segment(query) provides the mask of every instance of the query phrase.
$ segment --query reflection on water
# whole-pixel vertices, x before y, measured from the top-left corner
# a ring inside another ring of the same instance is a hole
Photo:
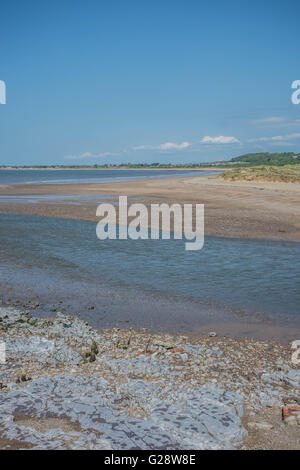
[[[138,240],[113,240],[101,241],[96,238],[96,223],[49,218],[0,214],[0,231],[1,279],[5,281],[5,270],[7,265],[30,266],[31,271],[34,267],[41,269],[45,278],[54,274],[57,279],[79,283],[85,283],[85,288],[107,287],[115,292],[120,288],[134,289],[142,295],[153,295],[186,303],[191,301],[199,305],[199,311],[214,305],[227,310],[246,312],[252,315],[269,316],[300,324],[299,308],[300,304],[300,244],[296,243],[244,240],[206,237],[204,248],[197,252],[184,251],[184,240]],[[23,274],[28,277],[25,267]]]
[[[28,204],[32,204],[44,202],[48,203],[51,202],[57,203],[61,202],[65,204],[69,203],[74,204],[91,203],[98,204],[104,200],[108,200],[113,202],[118,201],[119,197],[114,195],[94,194],[77,194],[72,195],[62,194],[48,194],[46,195],[32,195],[28,196],[20,195],[0,195],[0,202],[6,202]]]

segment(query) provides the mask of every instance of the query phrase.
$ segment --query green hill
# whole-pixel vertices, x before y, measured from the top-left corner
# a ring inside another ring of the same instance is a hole
[[[300,154],[296,154],[292,152],[286,153],[288,152],[282,153],[272,153],[264,152],[262,153],[253,153],[247,154],[237,157],[231,159],[230,162],[237,164],[247,164],[247,166],[270,165],[280,166],[289,164],[291,165],[300,163]]]

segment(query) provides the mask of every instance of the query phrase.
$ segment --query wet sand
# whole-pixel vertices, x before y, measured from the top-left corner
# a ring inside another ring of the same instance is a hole
[[[79,283],[67,281],[63,283],[56,281],[34,285],[25,281],[7,279],[0,283],[0,293],[1,299],[5,304],[19,308],[30,309],[36,318],[47,318],[52,317],[59,311],[69,315],[74,315],[74,311],[82,319],[89,322],[96,329],[118,328],[139,330],[143,328],[147,330],[152,334],[162,333],[177,334],[184,334],[191,338],[195,338],[213,331],[219,336],[238,340],[249,339],[264,341],[275,340],[282,344],[287,344],[299,337],[299,324],[295,325],[290,321],[283,321],[239,311],[232,312],[228,309],[215,306],[205,307],[191,301],[179,300],[146,294],[137,290],[120,289],[107,289],[102,286],[92,287],[83,282]]]
[[[128,195],[129,202],[142,202],[148,205],[154,202],[205,204],[205,234],[222,237],[294,241],[300,242],[300,184],[280,183],[226,182],[213,175],[201,176],[112,183],[17,185],[0,186],[0,211],[10,213],[92,221],[96,221],[96,207],[101,201],[116,203],[119,195]],[[112,327],[108,320],[111,316],[114,325],[118,309],[122,313],[117,321],[119,327],[146,327],[153,331],[157,330],[155,318],[159,318],[163,309],[166,313],[172,310],[177,320],[175,323],[181,331],[203,333],[214,329],[220,334],[232,337],[251,337],[261,339],[275,338],[284,343],[295,338],[295,326],[247,316],[233,318],[223,312],[218,315],[205,315],[195,328],[194,315],[195,307],[178,303],[175,308],[174,303],[141,299],[137,301],[136,297],[126,304],[124,316],[124,299],[111,303],[111,295],[103,297],[103,304],[98,306],[105,315],[95,327]],[[30,290],[6,279],[1,285],[1,292],[14,301],[21,298],[21,304],[27,302],[30,297],[37,297],[39,302],[47,306],[43,315],[61,307],[57,304],[62,302],[67,312],[74,310],[84,312],[84,317],[93,323],[97,316],[95,310],[90,311],[90,305],[85,305],[76,298],[75,305],[61,293],[59,296],[56,285],[55,296],[56,300],[53,304],[45,293]],[[135,324],[134,319],[139,317],[142,310],[144,319],[149,319],[142,324]],[[183,311],[185,312],[183,326],[181,320]],[[12,197],[11,203],[2,199]],[[20,198],[18,202],[13,200],[14,196]],[[35,202],[28,202],[31,197]]]
[[[273,240],[300,241],[300,184],[260,182],[225,182],[214,175],[204,176],[199,176],[140,181],[133,181],[113,183],[99,183],[32,185],[0,185],[0,211],[12,213],[96,221],[96,205],[102,201],[104,196],[105,202],[109,202],[109,196],[112,196],[112,202],[116,202],[115,197],[121,195],[127,195],[130,202],[141,202],[147,205],[155,202],[178,203],[201,203],[205,205],[205,235],[251,239],[268,239]],[[60,200],[41,200],[38,196],[56,195],[60,196]],[[19,202],[14,200],[9,202],[2,199],[13,196],[21,197]],[[25,200],[32,196],[36,199],[34,204]],[[68,200],[64,201],[61,195],[68,195]],[[82,201],[78,200],[78,195],[82,195]],[[89,199],[83,196],[89,194]],[[76,196],[73,201],[71,195]]]

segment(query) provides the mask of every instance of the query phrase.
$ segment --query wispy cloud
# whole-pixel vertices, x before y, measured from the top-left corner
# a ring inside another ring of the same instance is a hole
[[[300,126],[300,119],[291,119],[286,117],[272,116],[273,117],[269,117],[260,119],[252,120],[251,123],[259,127],[266,128],[273,128],[296,127]]]
[[[116,153],[108,152],[104,152],[96,154],[94,154],[90,152],[85,152],[79,155],[69,155],[64,158],[69,159],[79,159],[104,158],[112,156],[117,156],[120,154]]]
[[[148,150],[165,151],[176,150],[180,151],[181,150],[186,149],[191,146],[191,143],[190,143],[186,141],[179,144],[178,144],[172,142],[168,142],[158,145],[142,145],[133,147],[133,150],[137,151]]]
[[[295,143],[284,141],[271,141],[273,142],[268,142],[268,144],[272,146],[283,147],[291,147],[295,145]]]
[[[300,133],[293,133],[291,134],[281,135],[266,137],[262,137],[253,139],[249,139],[248,142],[267,142],[271,143],[278,142],[285,142],[293,140],[296,140],[300,138]]]
[[[284,117],[267,117],[269,118],[258,119],[251,121],[255,124],[276,124],[281,123],[286,121],[286,118]]]
[[[205,136],[202,138],[201,143],[206,144],[227,144],[240,143],[240,142],[236,137],[230,136],[221,136],[223,135],[214,137],[209,136]]]
[[[140,145],[132,147],[128,149],[124,149],[117,152],[105,152],[97,153],[85,152],[77,155],[72,154],[65,157],[67,159],[77,160],[90,159],[98,159],[112,157],[116,157],[129,154],[133,151],[152,151],[166,153],[174,151],[178,152],[186,150],[190,152],[197,151],[197,152],[205,150],[205,144],[241,144],[241,142],[236,138],[232,136],[218,136],[216,137],[204,136],[200,142],[201,145],[199,147],[199,141],[193,143],[186,141],[180,142],[182,143],[167,142],[157,145]]]

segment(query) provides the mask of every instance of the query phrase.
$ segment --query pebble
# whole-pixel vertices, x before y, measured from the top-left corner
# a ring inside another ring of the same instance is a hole
[[[252,422],[248,422],[248,428],[253,429],[261,430],[263,431],[267,431],[273,429],[273,425],[272,425],[268,423]]]

